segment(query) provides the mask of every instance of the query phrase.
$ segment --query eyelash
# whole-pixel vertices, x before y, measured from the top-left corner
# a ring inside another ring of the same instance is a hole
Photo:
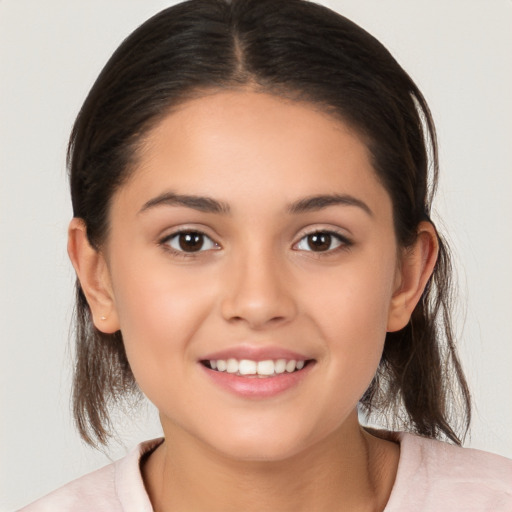
[[[189,252],[173,248],[170,244],[171,241],[181,235],[187,234],[192,235],[198,235],[206,239],[210,240],[213,245],[216,246],[214,250],[216,250],[221,247],[207,235],[199,230],[191,229],[184,229],[173,232],[169,235],[165,236],[159,243],[166,251],[170,252],[173,256],[185,258],[192,258],[197,257],[199,253],[206,251],[202,250],[194,251]]]
[[[347,250],[353,245],[353,242],[345,236],[338,232],[333,230],[323,229],[318,229],[311,232],[304,234],[298,242],[293,247],[297,246],[305,240],[308,244],[307,239],[316,235],[326,235],[331,238],[330,242],[334,240],[340,243],[338,246],[328,250],[324,251],[316,251],[312,250],[306,251],[311,253],[317,257],[325,257],[336,254],[340,251]]]
[[[164,237],[159,243],[165,250],[170,252],[175,256],[185,258],[190,258],[197,257],[200,253],[212,250],[216,250],[220,249],[220,245],[207,235],[199,230],[189,229],[182,229]],[[303,235],[298,242],[293,245],[293,247],[298,247],[300,243],[315,235],[326,235],[331,237],[330,243],[334,239],[338,241],[339,245],[332,249],[328,249],[324,251],[304,250],[304,252],[311,252],[317,257],[322,257],[332,255],[340,251],[347,250],[353,245],[353,242],[343,235],[335,231],[318,229]],[[208,239],[215,247],[215,249],[210,248],[205,250],[201,248],[197,251],[192,251],[188,252],[171,247],[170,242],[183,234],[196,235],[203,237],[203,246],[204,244],[204,239]]]

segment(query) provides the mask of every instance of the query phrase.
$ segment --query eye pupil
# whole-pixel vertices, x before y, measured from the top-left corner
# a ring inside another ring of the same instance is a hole
[[[192,252],[199,251],[202,247],[204,243],[204,237],[202,234],[193,232],[188,232],[186,233],[181,233],[179,236],[179,243],[180,249],[186,252]]]
[[[308,235],[308,245],[312,251],[325,251],[330,249],[331,243],[331,235],[327,233],[316,233]]]

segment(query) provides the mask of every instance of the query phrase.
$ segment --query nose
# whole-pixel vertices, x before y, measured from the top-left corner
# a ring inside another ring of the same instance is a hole
[[[225,280],[224,287],[225,291],[221,305],[222,315],[227,322],[234,323],[244,323],[253,330],[260,330],[273,326],[289,323],[297,315],[297,306],[293,296],[293,280],[284,263],[270,253],[264,254],[260,251],[251,255],[242,255],[230,263]]]

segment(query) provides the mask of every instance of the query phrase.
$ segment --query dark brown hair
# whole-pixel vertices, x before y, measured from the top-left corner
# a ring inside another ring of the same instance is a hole
[[[324,7],[302,0],[191,0],[165,10],[148,20],[124,41],[105,66],[89,94],[77,118],[69,141],[68,160],[74,216],[84,219],[89,240],[98,251],[108,235],[110,199],[136,166],[137,146],[143,136],[177,105],[206,91],[246,87],[315,104],[348,123],[364,138],[372,156],[375,172],[392,198],[396,236],[400,246],[407,247],[415,240],[419,222],[430,219],[430,207],[437,180],[438,166],[436,135],[429,108],[414,82],[380,43],[356,24]],[[458,444],[470,425],[470,396],[455,350],[450,320],[451,267],[446,245],[439,236],[440,252],[434,272],[407,326],[399,332],[387,334],[382,359],[376,375],[360,402],[363,413],[387,416],[390,428],[402,428],[433,438],[446,438]],[[122,332],[107,336],[93,326],[88,304],[77,281],[76,328],[76,362],[73,393],[74,413],[81,436],[90,444],[106,443],[111,433],[110,405],[138,391],[123,346]]]

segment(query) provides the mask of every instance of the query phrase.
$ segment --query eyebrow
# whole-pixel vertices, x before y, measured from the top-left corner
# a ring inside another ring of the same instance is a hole
[[[208,213],[215,213],[226,214],[230,212],[230,208],[228,204],[211,198],[193,195],[176,194],[172,192],[166,192],[146,202],[138,213],[141,213],[157,206],[167,205],[168,206],[182,206]]]
[[[172,192],[166,192],[146,202],[138,213],[141,213],[158,206],[182,206],[203,212],[221,214],[229,214],[231,210],[229,204],[209,197],[190,195],[177,194]],[[365,202],[355,197],[345,194],[325,194],[306,197],[288,205],[287,212],[291,214],[297,214],[321,210],[331,206],[341,205],[358,207],[370,216],[373,216],[373,212]]]
[[[338,205],[358,207],[370,216],[373,217],[373,213],[369,206],[363,201],[350,195],[344,194],[330,194],[326,195],[316,195],[304,198],[288,206],[288,213],[295,214],[321,210],[328,207]]]

